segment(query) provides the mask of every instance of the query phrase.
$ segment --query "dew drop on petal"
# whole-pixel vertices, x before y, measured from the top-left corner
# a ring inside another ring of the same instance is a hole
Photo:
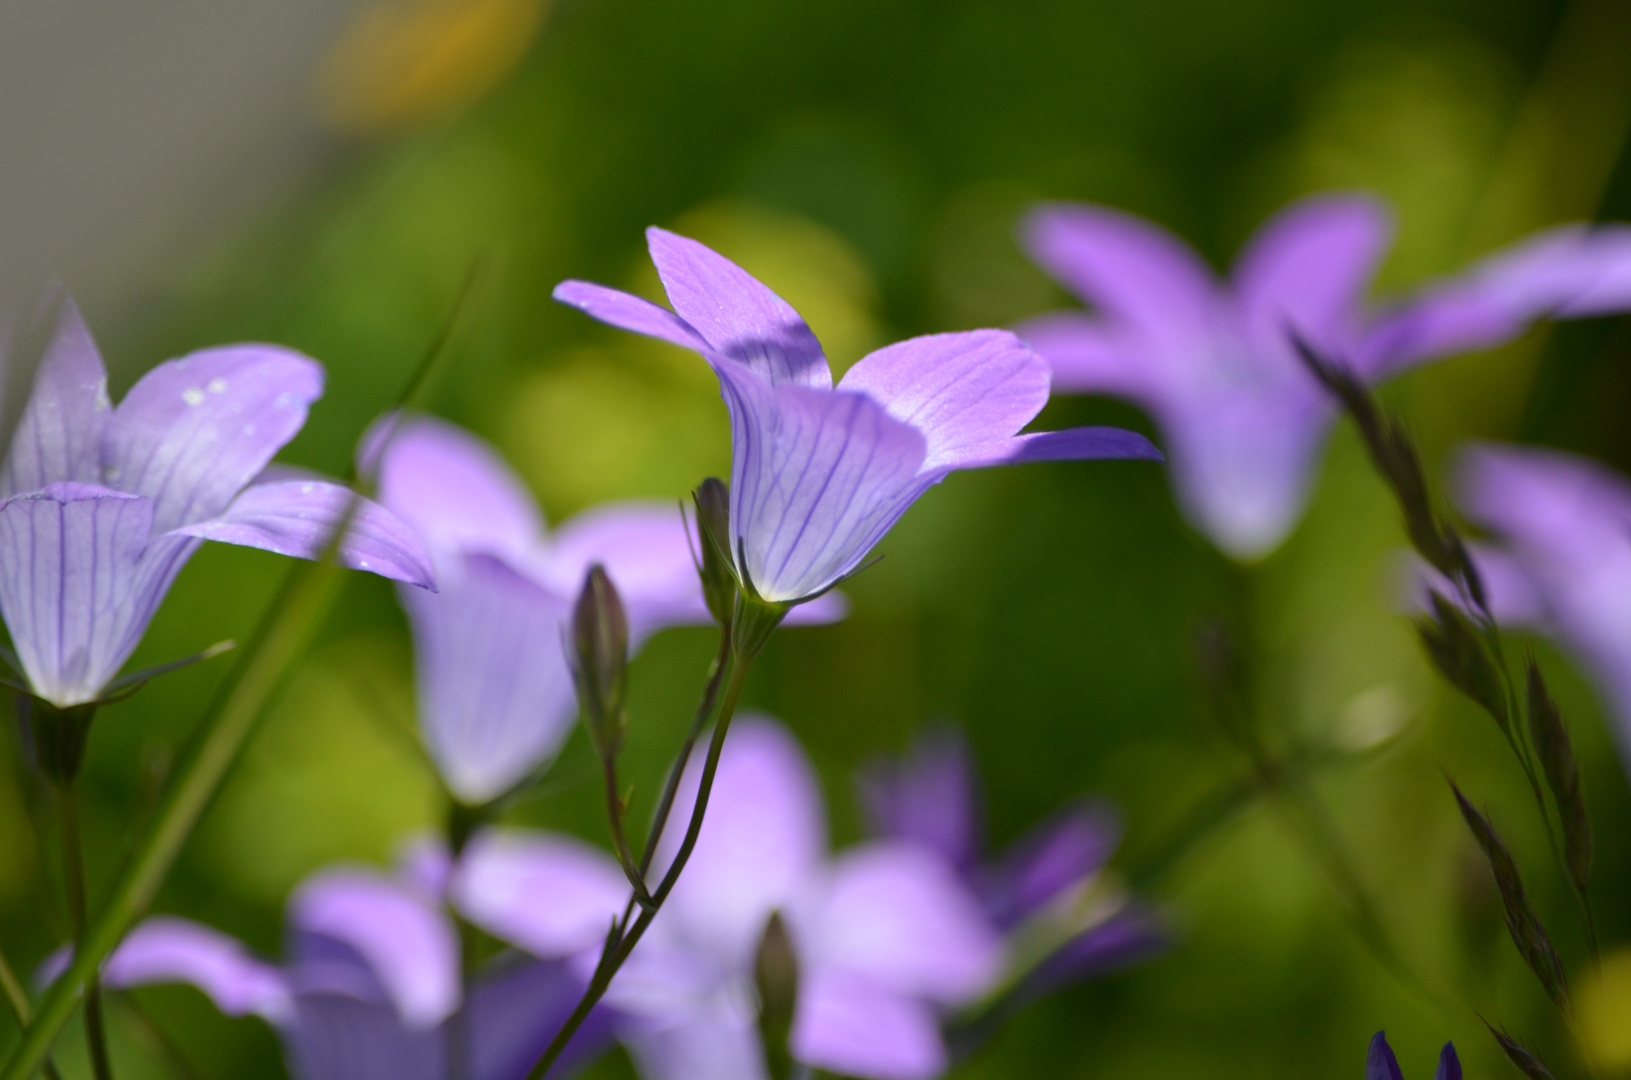
[[[205,396],[203,390],[196,387],[192,387],[183,391],[181,396],[184,402],[189,406],[196,406],[202,403]]]
[[[218,377],[211,380],[207,385],[207,390],[212,393],[217,394],[221,394],[225,392],[228,386],[227,381],[223,378]]]

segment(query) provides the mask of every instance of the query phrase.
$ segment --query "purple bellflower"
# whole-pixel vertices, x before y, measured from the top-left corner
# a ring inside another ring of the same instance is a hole
[[[742,717],[724,746],[705,821],[692,857],[665,905],[610,987],[605,1001],[616,1010],[620,1034],[647,1080],[767,1080],[766,1054],[760,1040],[754,973],[758,950],[772,914],[780,912],[793,946],[799,976],[789,1050],[808,1065],[856,1077],[905,1080],[937,1076],[947,1063],[939,1025],[942,1008],[974,1000],[996,981],[1002,964],[1002,944],[971,893],[944,859],[917,844],[878,842],[828,857],[823,808],[815,775],[795,740],[779,725],[765,718]],[[498,917],[461,897],[461,907],[489,931],[537,953],[559,953],[574,949],[585,974],[593,965],[608,920],[628,899],[628,885],[610,857],[560,847],[561,841],[508,835],[475,854],[483,866],[464,870],[471,894],[499,900],[513,894],[549,896],[549,904],[509,905]],[[674,810],[683,819],[695,799],[700,762],[693,761]],[[659,874],[679,844],[671,831],[658,849]]]
[[[1180,508],[1192,524],[1230,557],[1251,561],[1272,552],[1294,527],[1307,501],[1323,441],[1337,414],[1328,394],[1303,367],[1292,346],[1291,333],[1375,383],[1422,362],[1502,343],[1520,334],[1534,319],[1583,317],[1631,309],[1631,228],[1567,226],[1543,233],[1389,308],[1372,313],[1365,300],[1373,272],[1390,239],[1390,218],[1376,200],[1359,196],[1325,195],[1296,202],[1266,223],[1238,257],[1229,282],[1220,283],[1203,260],[1181,240],[1150,223],[1108,207],[1058,203],[1034,211],[1023,227],[1023,243],[1037,263],[1096,310],[1045,315],[1020,326],[1019,332],[1052,366],[1055,391],[1121,396],[1149,412],[1164,433]]]
[[[1535,629],[1553,636],[1578,659],[1598,689],[1619,731],[1622,753],[1631,762],[1631,480],[1596,462],[1559,451],[1482,443],[1464,451],[1457,470],[1457,502],[1470,520],[1492,532],[1492,542],[1470,545],[1494,616],[1501,622]],[[1446,589],[1430,572],[1418,569],[1420,579]]]
[[[985,859],[978,782],[970,749],[962,736],[946,730],[928,733],[903,759],[877,761],[864,770],[857,781],[872,832],[893,841],[919,844],[945,858],[977,896],[994,931],[1007,935],[1026,925],[1048,924],[1058,944],[1022,976],[1017,989],[1021,998],[1031,998],[1058,987],[1115,971],[1147,958],[1167,945],[1168,933],[1154,913],[1111,893],[1086,902],[1119,839],[1119,827],[1107,808],[1083,802],[1033,830],[995,860]]]
[[[259,959],[233,938],[189,920],[157,916],[136,927],[104,965],[104,985],[116,989],[163,983],[190,983],[205,992],[225,1015],[256,1015],[272,1024],[282,1037],[290,1072],[299,1080],[447,1080],[446,1042],[450,1020],[461,1007],[458,936],[438,897],[410,881],[365,870],[339,869],[319,873],[303,884],[289,903],[286,962],[280,967]],[[466,1008],[473,1080],[521,1080],[575,1004],[586,982],[567,960],[505,954],[476,975]],[[593,1018],[569,1049],[568,1068],[603,1048],[610,1030],[603,1014]]]
[[[398,591],[414,633],[420,721],[429,752],[454,798],[478,806],[509,791],[554,754],[573,726],[574,688],[564,649],[564,628],[590,565],[604,564],[629,614],[631,650],[664,626],[710,623],[680,508],[675,504],[624,502],[591,509],[550,533],[532,495],[492,448],[468,432],[442,421],[417,416],[382,420],[364,441],[362,459],[369,461],[385,446],[377,467],[380,502],[419,531],[436,566],[438,593],[404,587]],[[801,616],[804,622],[829,621],[842,615],[842,600],[835,596]]]
[[[649,1080],[673,1080],[704,1075],[725,1080],[763,1080],[766,1062],[755,1025],[753,975],[757,952],[771,914],[779,911],[790,935],[799,975],[788,1052],[805,1065],[847,1075],[895,1080],[937,1076],[948,1063],[939,1025],[941,1009],[969,1003],[993,985],[1002,967],[1001,942],[981,914],[978,902],[944,859],[916,845],[879,841],[829,858],[818,782],[798,743],[780,726],[764,718],[743,719],[724,749],[701,838],[685,871],[652,929],[613,984],[609,998],[625,1015],[624,1037]],[[678,841],[666,835],[657,862],[671,858]],[[688,805],[696,798],[694,780],[675,805]]]
[[[695,241],[653,227],[647,233],[650,253],[673,309],[581,280],[562,282],[553,296],[603,322],[698,351],[717,374],[731,418],[733,447],[729,543],[737,577],[749,594],[775,605],[796,604],[821,593],[851,574],[918,496],[956,470],[1046,460],[1130,457],[1160,459],[1145,438],[1119,429],[1096,428],[1018,435],[1048,400],[1048,366],[1010,333],[995,330],[929,335],[891,345],[860,360],[835,387],[821,345],[796,310],[741,268]]]
[[[1395,1056],[1382,1031],[1377,1031],[1370,1043],[1367,1056],[1365,1080],[1403,1080],[1402,1073]],[[1442,1049],[1434,1080],[1462,1080],[1462,1068],[1452,1043],[1446,1043]]]
[[[180,569],[206,538],[310,559],[320,555],[355,497],[348,488],[315,478],[281,479],[265,470],[271,457],[299,430],[324,385],[321,366],[294,351],[258,343],[205,349],[159,365],[141,378],[116,408],[110,404],[102,360],[76,308],[64,300],[55,334],[43,359],[0,477],[0,607],[31,693],[61,708],[96,701],[129,657]],[[430,562],[416,534],[388,511],[364,499],[349,524],[339,554],[340,562],[424,589],[434,587]]]

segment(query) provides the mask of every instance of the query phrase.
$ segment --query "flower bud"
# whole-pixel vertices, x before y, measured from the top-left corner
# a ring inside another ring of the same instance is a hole
[[[759,1026],[772,1076],[791,1076],[791,1056],[789,1042],[796,1005],[799,976],[798,961],[784,920],[779,911],[772,913],[761,937],[755,963],[755,978],[760,1007]]]
[[[715,621],[722,626],[728,625],[733,613],[736,591],[736,583],[729,553],[729,487],[717,478],[709,477],[692,493],[699,527],[701,555],[698,568],[706,604]]]
[[[629,630],[626,614],[618,592],[601,564],[596,563],[589,570],[572,616],[572,644],[575,649],[573,673],[584,722],[599,754],[604,758],[617,754],[627,727],[625,708]]]

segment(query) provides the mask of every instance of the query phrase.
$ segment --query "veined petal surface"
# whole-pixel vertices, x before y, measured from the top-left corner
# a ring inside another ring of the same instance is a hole
[[[160,364],[141,378],[118,406],[107,429],[102,455],[102,482],[154,500],[153,531],[161,533],[217,516],[303,426],[310,404],[322,395],[324,374],[317,363],[291,350],[269,345],[237,345],[203,350]]]
[[[409,586],[399,587],[399,596],[413,628],[420,722],[428,750],[453,794],[471,805],[479,805],[506,792],[552,755],[570,732],[574,716],[574,689],[563,646],[563,634],[571,603],[494,556],[475,554],[444,556],[438,593]]]
[[[317,560],[326,551],[336,529],[344,522],[346,526],[337,555],[339,564],[425,589],[436,587],[430,556],[418,534],[388,510],[342,485],[316,480],[291,480],[251,485],[243,490],[219,516],[175,529],[174,534],[257,548],[292,557]]]
[[[71,300],[63,296],[54,335],[35,374],[32,393],[22,413],[3,466],[3,494],[10,495],[36,490],[57,482],[102,483],[99,454],[105,429],[112,414],[103,362],[78,309]]]

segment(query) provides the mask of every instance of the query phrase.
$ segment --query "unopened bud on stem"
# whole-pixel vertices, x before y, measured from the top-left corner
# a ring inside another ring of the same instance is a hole
[[[602,565],[597,563],[589,569],[572,617],[572,642],[575,652],[573,671],[582,717],[598,753],[604,758],[614,757],[620,749],[627,725],[625,708],[629,630],[626,614],[618,593]]]
[[[730,558],[729,505],[729,487],[717,478],[709,477],[693,493],[699,530],[700,561],[698,567],[705,601],[712,616],[720,626],[728,625],[733,615],[737,586]]]
[[[771,1077],[792,1076],[792,1060],[789,1042],[797,1001],[799,974],[797,957],[784,920],[779,911],[771,914],[761,938],[756,959],[755,974],[760,1007],[760,1028]]]

